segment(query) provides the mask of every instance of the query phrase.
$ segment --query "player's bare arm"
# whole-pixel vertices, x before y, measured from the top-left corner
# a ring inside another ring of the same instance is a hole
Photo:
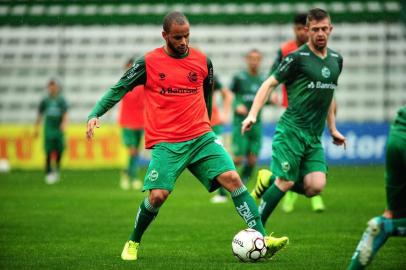
[[[333,98],[330,105],[327,117],[327,123],[330,133],[331,136],[335,145],[343,145],[345,150],[346,146],[346,138],[340,133],[336,127],[335,120],[335,118],[337,110],[336,102],[334,98]]]
[[[268,79],[263,82],[255,97],[253,104],[248,114],[248,115],[242,123],[241,131],[243,135],[246,131],[250,130],[251,126],[257,121],[257,116],[259,112],[269,98],[270,95],[275,88],[279,83],[275,78],[274,76],[270,76]]]

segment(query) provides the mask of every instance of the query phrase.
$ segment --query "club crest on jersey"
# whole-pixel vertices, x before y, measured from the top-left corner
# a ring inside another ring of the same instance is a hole
[[[198,79],[198,76],[196,72],[192,71],[191,70],[187,76],[188,80],[193,83],[196,83]]]
[[[290,169],[290,164],[286,161],[281,163],[282,169],[284,172],[288,172]]]
[[[165,80],[166,76],[165,73],[160,73],[158,74],[159,76],[160,81],[161,80]]]
[[[331,74],[330,70],[326,67],[323,67],[321,71],[322,76],[325,78],[329,78]]]

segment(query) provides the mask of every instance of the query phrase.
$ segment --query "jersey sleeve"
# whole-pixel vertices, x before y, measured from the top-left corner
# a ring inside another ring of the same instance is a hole
[[[273,75],[272,74],[278,67],[282,61],[283,57],[282,55],[282,51],[280,47],[277,52],[277,54],[273,63],[270,70],[269,75]]]
[[[289,81],[287,80],[292,80],[295,78],[296,74],[297,67],[298,61],[297,57],[293,54],[290,54],[284,58],[277,68],[273,73],[273,74],[275,78],[279,83],[283,83]]]
[[[88,119],[101,116],[105,113],[124,97],[126,93],[132,90],[135,86],[140,85],[144,85],[146,82],[146,71],[145,58],[141,57],[135,61],[132,67],[128,69],[118,82],[106,92],[93,108],[91,112],[88,117]]]
[[[204,97],[208,114],[209,118],[210,119],[211,119],[212,107],[212,103],[213,91],[214,83],[213,66],[211,61],[208,57],[207,60],[207,67],[208,73],[203,83]]]

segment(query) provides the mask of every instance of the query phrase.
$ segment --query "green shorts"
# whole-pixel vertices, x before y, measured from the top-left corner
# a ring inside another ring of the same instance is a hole
[[[143,134],[143,130],[141,129],[134,129],[122,128],[122,137],[124,144],[128,147],[133,147],[138,148],[140,144]]]
[[[406,132],[401,132],[391,129],[388,137],[386,153],[386,170],[385,175],[386,187],[387,205],[388,209],[394,213],[394,216],[406,216],[406,170],[405,172],[406,164]]]
[[[271,169],[275,176],[284,179],[292,181],[301,181],[306,174],[317,171],[327,173],[327,167],[324,152],[322,145],[320,136],[307,134],[299,129],[288,127],[278,124],[272,142],[272,158]]]
[[[61,136],[57,137],[45,137],[44,143],[45,151],[48,154],[54,151],[61,153],[63,152],[65,144],[64,139],[64,135],[62,134]]]
[[[169,191],[173,190],[176,181],[179,175],[187,168],[191,171],[206,188],[208,191],[212,192],[220,186],[216,179],[217,176],[228,171],[235,171],[235,166],[230,156],[212,131],[189,141],[174,143],[160,143],[154,146],[152,150],[152,156],[144,181],[143,191],[153,189],[164,189]]]
[[[260,152],[262,144],[262,124],[258,123],[254,124],[250,130],[243,135],[241,133],[241,123],[242,122],[238,121],[233,123],[232,134],[232,148],[234,156],[240,157],[241,156],[247,156],[251,154],[258,156]]]

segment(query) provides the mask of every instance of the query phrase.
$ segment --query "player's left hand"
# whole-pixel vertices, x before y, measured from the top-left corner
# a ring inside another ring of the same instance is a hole
[[[338,145],[338,146],[343,145],[345,151],[346,147],[346,140],[345,136],[343,136],[338,130],[334,130],[332,131],[331,132],[331,136],[333,140],[333,144]]]
[[[252,125],[256,123],[256,118],[253,117],[249,115],[243,120],[241,130],[241,134],[243,134],[247,131],[251,129]]]

